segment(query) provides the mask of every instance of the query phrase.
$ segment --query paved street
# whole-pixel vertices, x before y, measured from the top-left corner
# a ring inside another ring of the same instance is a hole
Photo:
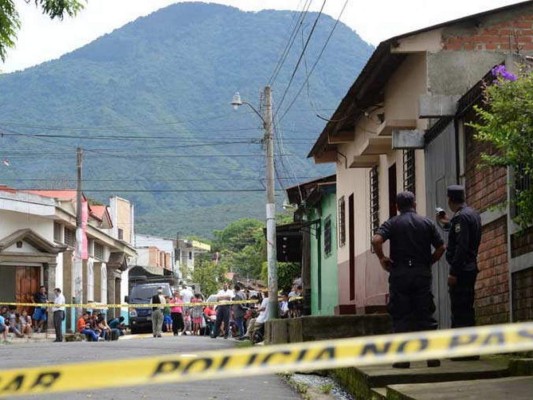
[[[172,353],[183,353],[192,354],[201,351],[233,348],[236,341],[203,337],[182,336],[178,337],[167,336],[160,339],[140,336],[132,338],[111,342],[86,342],[54,343],[50,341],[22,342],[0,346],[2,357],[0,368],[13,368],[64,363],[127,358]],[[21,397],[16,398],[21,399],[58,400],[56,399],[83,400],[94,398],[101,400],[150,399],[174,399],[179,398],[224,400],[229,399],[255,400],[300,399],[299,395],[276,375],[265,376],[176,384],[155,385],[101,390],[91,390],[91,388],[80,388],[80,392]]]

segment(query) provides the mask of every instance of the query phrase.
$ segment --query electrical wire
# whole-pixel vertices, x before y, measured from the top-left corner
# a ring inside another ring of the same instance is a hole
[[[280,109],[291,86],[300,64],[314,32],[321,16],[327,0],[324,0],[321,8],[316,19],[315,20],[301,53],[291,75],[289,82],[282,96],[279,106],[278,110]]]
[[[268,82],[268,84],[272,86],[277,78],[286,59],[295,41],[296,36],[302,25],[305,19],[309,9],[312,3],[312,0],[307,0],[303,8],[298,17],[298,20],[294,26],[286,45]]]
[[[303,89],[308,83],[310,77],[316,67],[322,56],[332,36],[335,31],[338,24],[344,12],[349,0],[346,0],[336,21],[321,50],[310,71],[308,72],[306,77],[296,95],[291,102],[279,119],[281,122],[287,114],[296,101]],[[312,107],[315,106],[311,103]]]

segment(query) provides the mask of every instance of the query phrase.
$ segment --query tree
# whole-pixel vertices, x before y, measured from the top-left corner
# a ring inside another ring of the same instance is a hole
[[[0,0],[0,60],[5,61],[7,49],[14,47],[17,33],[21,26],[20,19],[13,0]],[[47,15],[52,19],[56,18],[63,19],[65,15],[74,16],[84,7],[80,0],[34,0],[36,6],[42,9],[43,14]],[[33,0],[25,0],[26,3],[31,3]]]
[[[533,73],[523,71],[518,78],[506,70],[504,66],[500,65],[494,68],[492,72],[496,79],[494,84],[487,86],[485,90],[485,104],[475,107],[480,122],[469,124],[477,130],[476,139],[491,143],[497,150],[495,154],[483,154],[482,158],[484,165],[511,167],[514,173],[515,195],[510,198],[519,211],[514,220],[523,227],[530,225],[533,220],[533,186],[531,182],[533,174]]]
[[[231,223],[223,230],[214,232],[215,237],[215,241],[213,245],[214,250],[221,252],[221,263],[226,269],[237,273],[243,277],[254,279],[259,278],[261,271],[262,262],[266,259],[266,242],[263,231],[264,224],[259,220],[244,218]]]
[[[225,274],[227,271],[223,265],[217,264],[209,259],[207,255],[203,255],[195,260],[195,267],[192,276],[192,281],[199,284],[204,295],[208,296],[217,292],[220,286],[225,280]]]

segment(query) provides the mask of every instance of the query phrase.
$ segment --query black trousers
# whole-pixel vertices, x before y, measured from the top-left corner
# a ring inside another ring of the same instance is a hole
[[[387,309],[392,318],[393,324],[393,329],[395,333],[427,330],[433,330],[437,328],[437,323],[433,315],[435,311],[435,306],[433,296],[431,289],[432,283],[431,267],[428,265],[416,265],[410,266],[406,264],[393,264],[389,278],[389,287],[390,297]]]
[[[455,286],[449,287],[449,292],[451,304],[451,324],[452,328],[468,327],[475,326],[475,312],[474,308],[475,292],[475,284],[477,277],[477,269],[469,271],[461,271],[457,276],[457,282]]]
[[[182,313],[171,313],[172,325],[172,329],[174,334],[176,334],[180,331],[184,329],[184,322]]]
[[[62,327],[62,322],[64,318],[64,314],[65,312],[61,310],[57,311],[54,311],[53,316],[53,322],[55,331],[56,339],[57,341],[61,341],[63,340]]]
[[[230,305],[222,305],[217,307],[217,311],[215,327],[213,335],[216,337],[219,335],[222,322],[224,322],[225,336],[227,337],[229,333],[230,309]]]

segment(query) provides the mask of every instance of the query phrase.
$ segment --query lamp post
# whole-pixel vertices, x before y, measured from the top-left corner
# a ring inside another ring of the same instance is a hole
[[[278,294],[276,252],[276,232],[275,209],[274,178],[274,158],[273,135],[272,108],[272,97],[270,85],[264,88],[264,94],[265,104],[264,115],[257,111],[254,106],[247,102],[242,101],[238,92],[234,95],[231,104],[235,109],[244,104],[248,105],[262,120],[264,129],[264,140],[266,147],[266,193],[267,197],[266,208],[266,229],[268,278],[269,318],[273,319],[278,317]]]

